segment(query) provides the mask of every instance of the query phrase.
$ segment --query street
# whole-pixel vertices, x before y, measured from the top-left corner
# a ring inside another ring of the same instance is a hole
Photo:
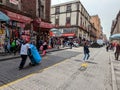
[[[40,65],[32,67],[33,66],[29,66],[29,61],[30,63],[29,56],[25,66],[24,70],[19,71],[18,66],[19,68],[19,64],[21,60],[21,58],[18,58],[14,59],[1,62],[0,63],[0,72],[1,70],[0,77],[0,85],[2,85],[10,82],[23,77],[30,74],[38,71],[48,67],[55,64],[60,62],[68,58],[70,58],[79,54],[78,52],[70,51],[72,52],[62,51],[58,51],[57,53],[55,52],[50,52],[46,55],[48,56],[43,57],[43,59]]]
[[[109,55],[108,51],[107,53],[104,47],[102,48],[90,48],[90,58],[87,62],[88,64],[87,69],[81,70],[80,68],[83,61],[82,58],[83,56],[82,47],[79,48],[68,49],[64,50],[55,52],[48,53],[47,56],[43,57],[42,63],[40,65],[32,67],[28,67],[27,65],[29,62],[29,60],[27,60],[26,64],[25,69],[19,71],[18,68],[19,63],[19,59],[6,61],[0,63],[1,65],[0,71],[1,71],[0,75],[1,85],[4,85],[0,87],[1,90],[112,90],[111,69]]]

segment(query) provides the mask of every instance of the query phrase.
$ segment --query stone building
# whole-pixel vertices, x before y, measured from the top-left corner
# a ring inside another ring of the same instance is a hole
[[[120,33],[120,10],[117,15],[115,20],[113,20],[111,28],[111,35],[115,34]]]
[[[97,31],[96,30],[96,34],[97,38],[95,39],[102,39],[103,37],[103,33],[100,19],[98,15],[93,15],[92,17],[91,15],[91,20],[90,20],[92,24],[93,24]]]
[[[85,8],[79,0],[74,0],[76,1],[72,1],[68,2],[55,5],[54,4],[51,8],[51,20],[52,24],[55,24],[55,27],[61,31],[63,37],[69,37],[67,38],[76,37],[80,39],[80,40],[85,39],[90,40],[90,32],[89,28],[91,27],[90,19],[90,15],[89,14]]]

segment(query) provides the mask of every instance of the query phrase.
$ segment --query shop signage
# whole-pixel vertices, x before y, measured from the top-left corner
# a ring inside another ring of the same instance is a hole
[[[13,4],[18,5],[18,0],[9,0],[9,2]]]
[[[45,28],[53,28],[53,25],[49,23],[43,22],[41,22],[40,25],[40,27]]]
[[[6,11],[8,16],[10,17],[10,19],[21,22],[29,23],[33,20],[30,18],[25,16],[15,13],[8,11]]]

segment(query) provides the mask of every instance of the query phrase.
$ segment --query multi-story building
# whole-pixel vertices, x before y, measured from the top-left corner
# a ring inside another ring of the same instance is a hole
[[[91,22],[91,26],[90,24],[89,28],[90,40],[91,41],[96,41],[97,37],[96,32],[97,34],[97,30]]]
[[[50,12],[51,0],[0,0],[0,11],[7,15],[10,19],[9,23],[6,24],[8,24],[7,26],[8,30],[7,33],[9,32],[8,36],[7,37],[11,38],[9,39],[17,38],[21,38],[22,35],[29,32],[30,33],[31,33],[33,37],[34,37],[36,38],[33,38],[36,44],[36,41],[38,41],[36,37],[38,36],[41,36],[37,38],[41,38],[43,40],[48,40],[49,34],[49,30],[53,27],[50,21]],[[26,30],[30,30],[28,31],[26,33]],[[0,22],[1,24],[1,19]],[[33,33],[34,31],[34,35]]]
[[[20,0],[19,1],[17,0],[0,0],[0,11],[7,15],[10,19],[10,20],[11,21],[7,22],[7,30],[6,31],[7,35],[6,36],[10,38],[8,39],[20,38],[21,36],[22,31],[26,29],[25,28],[27,24],[31,24],[31,21],[33,21],[30,14],[26,13],[21,11],[21,4]],[[5,22],[0,21],[3,23]]]
[[[90,20],[92,24],[93,24],[97,31],[96,34],[97,38],[95,39],[102,39],[103,35],[102,28],[99,16],[97,15],[93,15],[92,17],[91,15],[91,20]]]
[[[22,11],[26,12],[32,15],[33,19],[34,17],[33,24],[33,28],[34,28],[33,30],[37,32],[35,35],[37,34],[37,41],[41,39],[43,40],[47,40],[48,42],[49,38],[48,40],[49,36],[49,31],[53,26],[50,21],[50,12],[51,0],[21,0],[22,5],[21,6]]]
[[[89,14],[82,4],[79,0],[74,0],[76,1],[72,1],[68,2],[55,5],[54,4],[51,8],[51,20],[54,25],[55,23],[55,27],[61,31],[63,33],[62,36],[66,37],[70,38],[68,37],[73,37],[75,36],[80,39],[83,40],[81,39],[85,39],[90,40],[90,33],[89,28],[91,24],[90,21],[90,16]]]
[[[120,33],[120,10],[117,15],[115,20],[113,20],[111,28],[111,35],[115,34]]]

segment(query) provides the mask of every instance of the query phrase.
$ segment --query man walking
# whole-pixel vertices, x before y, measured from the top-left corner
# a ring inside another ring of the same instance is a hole
[[[85,42],[84,45],[83,50],[84,48],[84,56],[83,60],[88,60],[90,56],[89,53],[90,53],[88,43],[89,42]]]
[[[115,60],[118,60],[120,53],[120,45],[119,42],[116,46],[115,55]]]

